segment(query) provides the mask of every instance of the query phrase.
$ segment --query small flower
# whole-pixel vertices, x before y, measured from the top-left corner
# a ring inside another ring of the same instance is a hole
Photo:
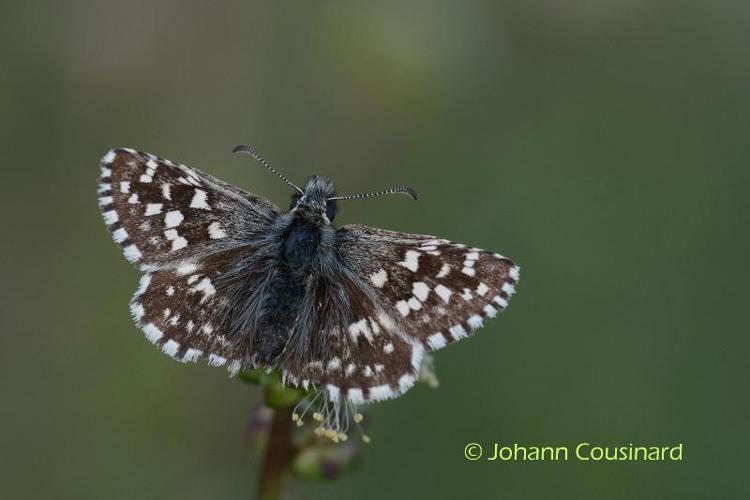
[[[426,384],[432,389],[439,387],[439,381],[437,377],[433,355],[425,354],[418,376],[418,381]]]
[[[273,410],[269,408],[262,403],[257,403],[251,410],[248,422],[248,435],[251,443],[257,452],[262,452],[265,448],[267,444],[271,427],[271,421],[273,417]]]
[[[361,453],[358,447],[351,443],[343,443],[335,445],[327,443],[319,443],[299,451],[293,460],[292,469],[297,476],[307,479],[332,479],[351,469],[359,463],[361,457]]]

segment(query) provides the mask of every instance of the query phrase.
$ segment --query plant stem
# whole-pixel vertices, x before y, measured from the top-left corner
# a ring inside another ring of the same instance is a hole
[[[259,500],[279,500],[282,496],[282,492],[284,488],[289,465],[292,457],[293,446],[292,439],[293,423],[291,418],[293,410],[292,406],[274,407],[274,414],[272,419],[271,428],[261,472],[258,496]],[[266,387],[266,394],[267,400],[274,388]]]

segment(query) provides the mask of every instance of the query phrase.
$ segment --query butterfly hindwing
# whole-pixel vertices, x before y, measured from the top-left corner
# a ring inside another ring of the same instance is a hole
[[[417,379],[425,350],[422,343],[408,336],[392,314],[386,311],[355,276],[342,272],[322,286],[312,282],[307,295],[317,298],[308,302],[301,316],[307,319],[311,326],[309,334],[298,336],[288,347],[283,364],[284,379],[288,383],[307,387],[309,383],[321,384],[333,399],[345,398],[356,404],[393,398],[408,390]]]
[[[143,331],[147,338],[164,352],[179,361],[190,362],[202,357],[212,366],[227,365],[231,373],[238,371],[247,357],[247,342],[238,342],[232,337],[229,323],[232,304],[217,288],[223,277],[249,251],[246,246],[218,252],[195,262],[183,263],[175,267],[146,272],[141,279],[140,286],[131,300],[130,307],[135,322]]]

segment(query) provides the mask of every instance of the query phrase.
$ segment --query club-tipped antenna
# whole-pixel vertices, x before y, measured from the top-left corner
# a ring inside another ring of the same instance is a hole
[[[304,194],[304,191],[275,169],[265,160],[260,155],[254,148],[248,145],[239,145],[232,149],[233,153],[241,152],[249,155],[281,179],[288,185],[297,191],[301,194]]]
[[[396,187],[377,192],[373,192],[355,195],[330,197],[329,200],[351,200],[379,196],[389,194],[404,194],[417,201],[417,194],[415,190],[406,186],[399,186]]]

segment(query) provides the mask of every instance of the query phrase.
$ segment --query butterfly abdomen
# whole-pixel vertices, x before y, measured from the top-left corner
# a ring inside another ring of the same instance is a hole
[[[256,361],[264,365],[270,366],[274,364],[283,351],[290,337],[295,324],[306,288],[306,282],[303,275],[298,268],[294,268],[284,261],[278,265],[270,282],[261,306],[255,334],[252,339],[252,347],[256,354]]]
[[[256,353],[256,362],[267,365],[273,365],[284,350],[294,328],[306,290],[307,277],[310,272],[312,262],[318,254],[321,238],[321,229],[302,218],[295,217],[283,232],[281,238],[280,255],[263,301],[256,332],[253,338],[253,349]]]

